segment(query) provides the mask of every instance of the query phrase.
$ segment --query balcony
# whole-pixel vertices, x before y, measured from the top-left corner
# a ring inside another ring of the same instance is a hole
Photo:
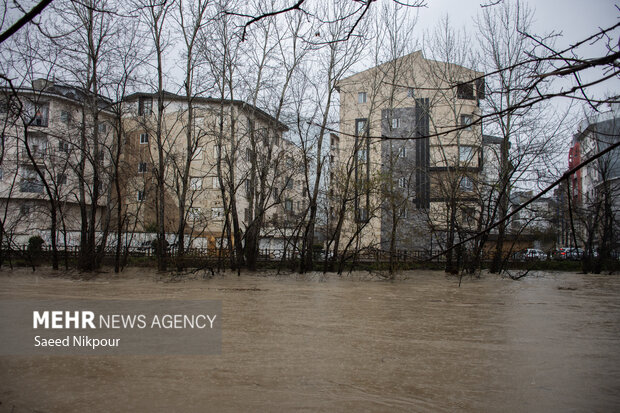
[[[45,157],[49,152],[47,147],[45,146],[41,146],[31,145],[30,148],[30,152],[33,158],[37,159],[41,159]],[[23,152],[21,154],[23,159],[29,159],[28,153],[26,149],[24,147],[21,152]]]
[[[38,116],[38,115],[34,117],[33,118],[30,125],[33,126],[43,127],[47,127],[48,125],[48,120],[47,116]]]
[[[22,180],[20,183],[20,192],[27,193],[43,193],[43,184],[41,181],[35,180],[25,179],[27,180]]]

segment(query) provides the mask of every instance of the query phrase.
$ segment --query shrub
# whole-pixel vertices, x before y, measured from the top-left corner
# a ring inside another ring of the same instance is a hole
[[[29,238],[28,243],[28,252],[32,254],[40,254],[42,250],[42,247],[45,242],[44,241],[41,237],[37,235],[38,236],[33,236]]]
[[[151,243],[151,248],[152,248],[155,255],[157,255],[158,251],[158,239],[154,239]],[[163,241],[165,251],[167,251],[169,249],[170,245],[167,240],[164,239],[164,243]]]
[[[29,237],[27,249],[30,257],[33,262],[33,265],[37,263],[40,259],[42,254],[42,248],[44,241],[39,235],[35,236]]]

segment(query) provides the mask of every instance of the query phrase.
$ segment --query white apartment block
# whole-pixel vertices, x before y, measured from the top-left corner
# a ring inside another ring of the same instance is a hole
[[[50,196],[57,202],[59,209],[57,238],[59,245],[77,245],[79,239],[80,211],[79,207],[80,193],[78,189],[81,182],[85,187],[83,202],[90,209],[91,201],[94,165],[100,175],[98,206],[100,216],[109,201],[108,175],[110,171],[110,149],[113,142],[113,114],[109,109],[111,102],[98,96],[98,121],[96,126],[90,113],[85,113],[83,102],[91,96],[82,89],[40,79],[33,82],[32,88],[20,88],[15,90],[4,88],[0,90],[0,121],[3,147],[0,170],[0,212],[3,216],[3,244],[10,242],[23,245],[32,235],[39,235],[49,244],[51,239],[50,228]],[[92,145],[97,138],[98,145]]]

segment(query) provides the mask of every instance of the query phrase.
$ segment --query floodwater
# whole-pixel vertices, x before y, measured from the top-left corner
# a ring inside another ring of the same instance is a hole
[[[620,407],[620,276],[559,273],[535,274],[518,281],[487,275],[479,279],[464,279],[460,289],[457,280],[438,272],[409,272],[396,282],[313,276],[218,276],[212,279],[172,283],[157,281],[147,274],[128,274],[119,279],[107,275],[90,281],[41,277],[24,271],[0,273],[0,298],[113,298],[150,299],[173,298],[215,299],[223,301],[223,338],[221,355],[197,356],[72,356],[0,357],[0,412],[143,412],[314,411],[515,412],[618,411]]]

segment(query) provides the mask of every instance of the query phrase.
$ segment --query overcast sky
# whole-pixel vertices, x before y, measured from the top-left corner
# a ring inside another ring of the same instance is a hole
[[[561,33],[561,37],[555,40],[558,48],[564,48],[597,32],[599,28],[607,28],[617,23],[620,17],[620,13],[616,7],[620,2],[611,0],[543,0],[535,1],[525,1],[534,11],[534,32],[538,34]],[[474,16],[481,11],[480,3],[488,3],[488,0],[427,0],[428,7],[419,10],[418,27],[420,39],[425,31],[431,29],[441,17],[447,14],[454,25],[471,29],[470,33],[474,33]],[[620,93],[620,79],[616,78],[595,89],[599,93]],[[581,57],[592,57],[603,56],[606,52],[601,43],[595,46],[589,46],[579,49],[584,53]]]
[[[567,44],[583,38],[591,33],[598,27],[610,26],[618,22],[619,14],[615,6],[620,3],[610,0],[545,0],[533,1],[525,1],[535,12],[535,31],[540,32],[562,32]],[[481,9],[480,4],[489,0],[427,0],[428,7],[420,9],[418,22],[421,29],[431,28],[442,15],[449,14],[452,21],[456,24],[463,26],[473,25],[473,18]]]

